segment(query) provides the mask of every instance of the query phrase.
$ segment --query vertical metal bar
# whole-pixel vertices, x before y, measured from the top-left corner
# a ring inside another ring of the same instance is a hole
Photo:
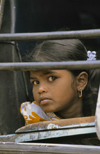
[[[4,8],[5,0],[0,0],[0,27],[1,29],[3,15]]]

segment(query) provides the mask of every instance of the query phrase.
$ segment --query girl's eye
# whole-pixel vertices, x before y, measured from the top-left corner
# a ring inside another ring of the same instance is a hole
[[[55,80],[57,78],[54,76],[50,76],[48,79],[50,82]]]
[[[35,81],[37,80],[33,81],[32,80],[32,85],[36,85],[39,84],[39,81]]]

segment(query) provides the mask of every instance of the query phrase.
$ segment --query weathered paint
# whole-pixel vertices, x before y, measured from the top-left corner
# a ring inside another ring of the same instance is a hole
[[[65,119],[54,121],[47,121],[35,123],[28,125],[25,126],[20,128],[17,130],[16,129],[16,133],[30,132],[37,131],[45,130],[58,129],[63,129],[67,128],[65,129],[71,128],[86,127],[95,126],[95,122],[94,121],[95,117],[93,116],[89,117],[83,117],[77,118]]]
[[[7,142],[20,142],[31,141],[44,139],[55,138],[60,137],[71,136],[76,135],[96,133],[96,131],[95,127],[87,127],[83,128],[79,127],[81,128],[65,129],[57,130],[41,131],[37,132],[25,133],[19,134],[5,135],[1,135],[0,137],[0,141]]]
[[[78,135],[82,134],[86,134],[95,133],[96,131],[95,127],[91,127],[89,128],[81,128],[75,129],[61,130],[57,130],[53,131],[55,130],[50,131],[46,131],[33,133],[24,134],[22,135],[23,134],[19,135],[16,139],[15,137],[15,142],[22,142],[27,141],[38,140],[45,139],[54,138],[68,136]]]
[[[21,128],[17,131],[17,134],[5,135],[1,135],[0,137],[0,141],[7,142],[19,142],[32,141],[44,139],[56,138],[60,137],[80,135],[87,134],[96,133],[94,118],[95,117],[82,117],[78,118],[68,119],[53,121],[48,121],[44,122],[36,123],[29,125],[25,126]]]
[[[47,129],[53,129],[54,128],[55,129],[62,128],[58,125],[57,125],[50,123],[49,125],[48,123]]]

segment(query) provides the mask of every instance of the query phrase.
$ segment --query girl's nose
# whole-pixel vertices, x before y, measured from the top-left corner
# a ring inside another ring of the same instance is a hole
[[[39,94],[47,92],[47,87],[43,85],[40,85],[38,91]]]

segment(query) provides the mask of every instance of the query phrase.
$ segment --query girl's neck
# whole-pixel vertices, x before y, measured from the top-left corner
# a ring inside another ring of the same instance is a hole
[[[72,118],[83,117],[83,113],[73,114],[69,113],[71,114],[61,113],[62,114],[58,113],[55,113],[59,118],[64,119]]]
[[[72,118],[83,117],[82,108],[82,99],[81,99],[76,103],[72,105],[74,106],[72,106],[67,110],[63,111],[65,110],[58,112],[55,113],[58,117],[63,119]]]

